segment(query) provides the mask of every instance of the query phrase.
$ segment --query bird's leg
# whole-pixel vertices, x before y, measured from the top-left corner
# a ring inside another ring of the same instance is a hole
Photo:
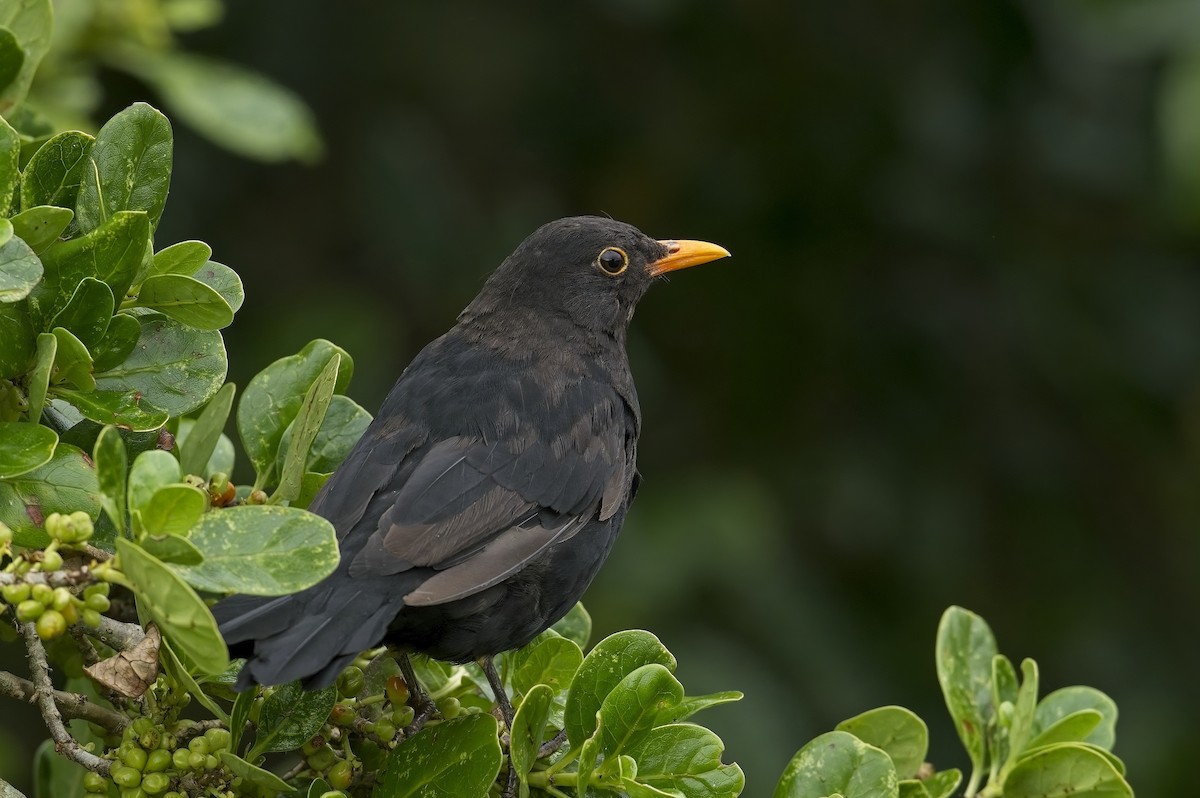
[[[478,662],[488,680],[495,696],[495,701],[510,735],[513,723],[514,711],[503,682],[495,666],[494,657],[486,656],[480,658]],[[506,783],[502,793],[502,798],[514,798],[517,793],[517,777],[511,761],[511,751],[507,755],[508,771]]]
[[[409,689],[409,697],[408,702],[415,712],[412,722],[404,729],[405,738],[411,736],[419,731],[436,710],[436,704],[424,690],[416,676],[407,653],[400,653],[397,659],[404,679]]]

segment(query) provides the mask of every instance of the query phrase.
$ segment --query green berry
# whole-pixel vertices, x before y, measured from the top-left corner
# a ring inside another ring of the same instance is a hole
[[[38,634],[42,639],[47,640],[53,639],[64,633],[67,627],[67,623],[64,617],[60,612],[53,610],[47,610],[37,618],[36,625],[36,630]]]
[[[110,773],[110,777],[115,784],[119,787],[136,787],[140,785],[142,775],[140,771],[132,767],[125,765],[113,767]]]
[[[29,599],[20,602],[17,606],[16,611],[16,615],[18,620],[24,623],[36,620],[42,615],[45,610],[45,605],[34,599]]]
[[[438,703],[438,709],[443,718],[448,720],[458,717],[461,713],[462,708],[459,700],[454,697],[448,697]]]
[[[143,772],[160,772],[169,768],[173,763],[172,755],[169,751],[159,748],[151,751],[148,755],[145,767]]]
[[[90,583],[84,590],[84,596],[89,597],[97,595],[108,596],[110,591],[110,585],[106,582]]]
[[[169,791],[171,792],[164,793],[163,798],[186,798],[183,794],[173,791]]]
[[[54,591],[49,585],[42,583],[37,583],[32,586],[31,593],[33,599],[45,605],[49,604],[52,600]]]
[[[73,597],[69,590],[65,587],[58,587],[53,590],[51,602],[52,608],[60,612],[70,605]]]
[[[83,798],[107,798],[107,792],[100,792],[88,791],[83,794]]]
[[[324,745],[306,758],[308,765],[315,771],[322,772],[331,766],[336,761],[336,756],[334,752],[328,745]]]
[[[208,740],[203,736],[198,736],[189,741],[188,746],[189,750],[195,753],[199,753],[207,755],[212,751]]]
[[[141,747],[136,745],[123,746],[120,754],[121,760],[128,766],[140,771],[144,770],[147,763],[148,757],[147,751]]]
[[[343,670],[339,675],[337,681],[337,689],[339,694],[344,697],[355,697],[362,691],[365,683],[363,671],[359,668],[354,666],[350,666]]]
[[[347,726],[351,724],[356,716],[355,710],[348,705],[343,703],[337,703],[333,708],[330,715],[330,720],[336,725],[343,726]]]
[[[215,756],[210,754],[205,756],[205,769],[209,770],[213,770],[220,766],[220,760]]]
[[[264,491],[260,489],[251,491],[247,498],[247,502],[252,505],[261,505],[266,504],[268,497]]]
[[[209,742],[210,750],[215,751],[225,750],[229,748],[231,741],[231,735],[228,730],[221,728],[212,728],[205,731],[204,738]]]
[[[47,534],[54,540],[64,540],[64,528],[69,524],[68,517],[62,514],[56,512],[46,516],[44,523],[44,528]]]
[[[189,752],[188,757],[188,767],[193,770],[200,770],[204,769],[207,755],[196,752]]]
[[[321,794],[320,798],[347,798],[346,793],[340,790],[330,790],[332,791],[327,791]]]
[[[76,511],[71,514],[69,518],[73,528],[73,534],[69,542],[77,543],[85,541],[92,536],[94,529],[94,525],[92,519],[86,511]]]
[[[57,551],[51,550],[47,550],[43,552],[42,561],[42,570],[48,572],[59,570],[63,564],[63,558]]]
[[[78,612],[74,603],[69,603],[61,609],[61,613],[67,625],[74,625],[79,619]]]
[[[2,594],[5,601],[13,605],[17,605],[29,599],[31,592],[31,586],[27,583],[22,582],[20,583],[4,585],[0,590],[0,594]]]
[[[353,770],[351,765],[348,761],[342,760],[333,766],[329,771],[327,775],[327,780],[330,786],[338,790],[342,790],[349,786],[353,775]]]
[[[131,725],[134,735],[139,736],[154,729],[154,722],[150,717],[142,716],[134,720]]]
[[[162,733],[160,729],[153,728],[139,736],[138,741],[142,748],[148,752],[158,749],[162,738]]]
[[[85,608],[81,614],[81,619],[86,626],[93,628],[99,627],[101,623],[101,614],[90,608]]]
[[[141,787],[148,795],[157,795],[166,791],[170,784],[170,779],[167,775],[157,772],[146,774],[143,779]]]
[[[177,748],[172,755],[172,762],[175,768],[181,770],[186,770],[190,769],[190,751],[184,748]]]
[[[83,782],[83,786],[88,792],[97,793],[102,793],[106,791],[107,787],[107,781],[101,774],[89,771],[84,775]]]
[[[388,698],[394,706],[404,705],[407,701],[409,696],[409,691],[408,686],[402,678],[398,676],[393,676],[388,678],[385,687],[385,691]]]
[[[119,792],[120,798],[147,798],[147,794],[139,785],[138,787],[122,788]]]
[[[393,723],[400,728],[406,727],[413,722],[415,715],[413,708],[407,705],[401,705],[393,709],[392,716]]]
[[[96,594],[88,595],[85,594],[85,606],[99,613],[107,612],[110,607],[110,602],[108,596]]]
[[[373,724],[373,731],[382,741],[388,741],[394,738],[396,733],[396,727],[392,724],[384,721],[380,721]]]

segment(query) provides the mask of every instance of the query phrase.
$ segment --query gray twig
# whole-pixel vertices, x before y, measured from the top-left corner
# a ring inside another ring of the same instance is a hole
[[[130,721],[124,715],[92,702],[83,694],[55,690],[53,693],[54,701],[63,717],[70,719],[80,719],[97,724],[113,733],[121,733]],[[0,671],[0,694],[20,700],[33,701],[37,692],[34,683],[6,671]]]

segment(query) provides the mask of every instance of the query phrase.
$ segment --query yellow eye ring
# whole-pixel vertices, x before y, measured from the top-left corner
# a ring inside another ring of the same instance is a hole
[[[596,262],[601,271],[610,276],[618,276],[628,269],[628,257],[624,250],[616,247],[606,247],[598,256]]]

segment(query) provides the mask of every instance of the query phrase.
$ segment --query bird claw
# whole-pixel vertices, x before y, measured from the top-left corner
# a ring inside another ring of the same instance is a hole
[[[409,691],[408,704],[414,709],[414,716],[412,722],[403,729],[405,738],[415,735],[433,715],[437,710],[437,705],[424,690],[416,676],[407,654],[402,652],[397,659]]]

